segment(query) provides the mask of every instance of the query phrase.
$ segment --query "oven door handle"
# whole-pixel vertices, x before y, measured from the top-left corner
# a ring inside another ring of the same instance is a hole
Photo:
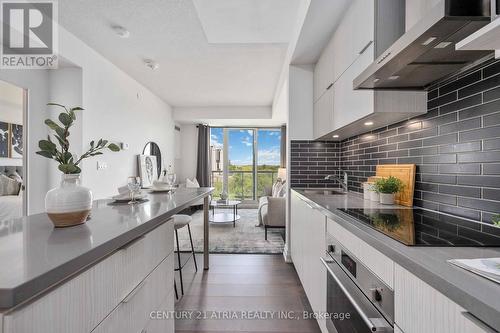
[[[349,289],[354,291],[358,290],[360,294],[362,294],[359,290],[350,279],[347,275],[333,259],[325,259],[321,257],[320,258],[321,261],[326,268],[328,272],[333,278],[342,291],[349,300],[360,316],[365,323],[372,332],[393,332],[393,329],[381,314],[379,318],[370,318],[366,311],[364,310],[367,306],[357,301]],[[334,268],[330,267],[333,265],[338,266],[338,270],[340,270],[345,276],[345,278],[334,272]],[[349,288],[347,284],[353,284],[353,288]],[[364,294],[360,297],[365,297]],[[373,310],[379,313],[376,309]],[[369,302],[367,298],[366,302]],[[375,307],[371,304],[371,306]]]

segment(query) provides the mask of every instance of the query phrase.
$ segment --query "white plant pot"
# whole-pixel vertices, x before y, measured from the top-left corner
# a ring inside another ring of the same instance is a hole
[[[370,191],[373,185],[369,183],[363,183],[363,195],[365,200],[370,200]]]
[[[92,194],[90,190],[80,185],[80,174],[63,174],[61,180],[60,186],[47,192],[45,200],[45,206],[46,212],[53,223],[55,227],[66,227],[73,226],[85,223],[92,208]]]
[[[379,202],[380,198],[379,193],[373,190],[370,190],[370,200],[375,202]]]
[[[387,194],[389,193],[380,193],[380,203],[382,204],[389,205],[393,205],[395,201],[395,194],[393,193]]]

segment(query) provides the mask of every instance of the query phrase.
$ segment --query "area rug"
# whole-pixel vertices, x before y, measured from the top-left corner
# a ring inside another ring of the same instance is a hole
[[[242,217],[236,223],[234,229],[232,222],[227,224],[211,224],[209,229],[210,237],[209,249],[211,253],[232,253],[273,254],[282,253],[284,246],[284,229],[268,229],[268,240],[265,240],[264,228],[256,226],[258,224],[257,213],[258,209],[239,209],[238,214]],[[191,229],[195,251],[198,252],[203,252],[203,211],[197,211],[192,216]],[[178,231],[181,250],[191,250],[187,228],[183,228]]]

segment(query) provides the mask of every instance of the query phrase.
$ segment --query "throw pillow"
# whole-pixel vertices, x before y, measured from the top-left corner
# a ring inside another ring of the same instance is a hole
[[[18,195],[20,190],[21,184],[14,180],[4,175],[0,175],[0,196],[13,195]]]
[[[277,180],[273,186],[272,196],[274,197],[278,197],[282,196],[282,192],[283,192],[285,188],[284,183],[279,180]]]
[[[13,179],[19,183],[23,183],[22,177],[15,171],[14,171],[8,174],[9,179],[10,178]]]
[[[198,188],[200,187],[198,182],[197,181],[195,177],[193,180],[192,180],[188,178],[186,180],[186,188]]]

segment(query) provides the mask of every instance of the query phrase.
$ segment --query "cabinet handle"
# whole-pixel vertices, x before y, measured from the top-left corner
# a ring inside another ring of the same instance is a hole
[[[141,236],[136,238],[126,244],[119,249],[119,250],[123,250],[125,251],[127,250],[131,247],[137,243],[141,240],[145,238],[145,235],[143,235]]]
[[[121,303],[128,303],[138,292],[146,283],[146,280],[144,280],[138,284],[130,293],[125,296]]]
[[[358,54],[360,55],[364,53],[370,46],[373,42],[371,39],[359,52]]]

